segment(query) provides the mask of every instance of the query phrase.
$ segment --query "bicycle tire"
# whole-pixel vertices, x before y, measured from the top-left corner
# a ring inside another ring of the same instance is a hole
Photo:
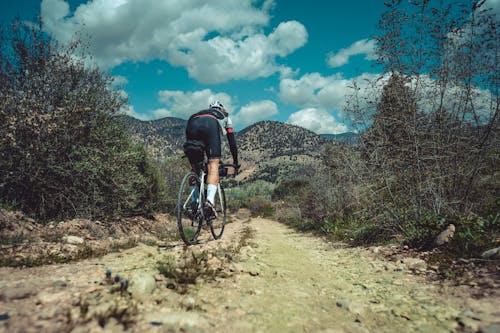
[[[186,245],[192,245],[197,243],[197,239],[200,233],[203,218],[203,214],[199,210],[197,204],[186,207],[185,206],[191,198],[190,195],[192,195],[190,185],[197,184],[198,198],[200,198],[200,192],[199,194],[200,184],[197,174],[193,172],[190,172],[185,175],[181,184],[178,196],[177,211],[178,227],[180,236]]]
[[[211,220],[208,224],[209,224],[211,233],[214,239],[219,239],[222,235],[224,231],[227,216],[226,207],[226,199],[224,189],[220,183],[218,190],[216,194],[214,207],[217,213],[217,218]]]

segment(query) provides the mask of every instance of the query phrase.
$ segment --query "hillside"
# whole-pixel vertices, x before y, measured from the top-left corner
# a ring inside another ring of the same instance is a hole
[[[143,121],[127,116],[119,116],[120,121],[130,132],[133,138],[139,142],[144,144],[154,159],[159,160],[166,158],[166,157],[182,153],[182,146],[184,142],[185,135],[184,133],[187,121],[179,118],[172,117],[168,117],[156,120],[148,121]]]
[[[359,137],[360,136],[358,133],[350,132],[344,132],[346,133],[336,134],[320,134],[320,136],[327,139],[345,143],[350,144],[354,144],[358,143]]]
[[[278,182],[280,179],[302,174],[304,169],[314,167],[323,157],[323,148],[329,141],[313,132],[301,127],[274,121],[262,121],[247,127],[238,134],[237,139],[243,162],[249,174],[242,180],[249,181],[260,179],[272,182]]]
[[[306,167],[315,165],[322,157],[324,145],[331,141],[304,128],[297,126],[274,121],[263,121],[252,125],[235,134],[236,138],[243,172],[239,180],[248,181],[263,179],[271,182],[275,182],[282,178],[295,174]],[[126,116],[120,116],[120,121],[126,126],[137,141],[143,143],[154,158],[160,160],[166,157],[182,154],[182,146],[184,142],[186,121],[178,118],[166,118],[150,121],[142,121]],[[223,138],[223,160],[230,162],[231,158],[226,140]]]

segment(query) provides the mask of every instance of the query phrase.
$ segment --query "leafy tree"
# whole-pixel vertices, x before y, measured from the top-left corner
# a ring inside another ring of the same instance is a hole
[[[494,198],[500,186],[498,181],[499,111],[498,85],[500,38],[498,21],[485,1],[460,1],[452,3],[421,1],[402,2],[398,0],[384,2],[387,7],[379,22],[380,35],[376,36],[378,61],[387,74],[367,83],[365,92],[356,83],[348,106],[355,120],[365,131],[361,140],[363,165],[357,165],[355,171],[359,176],[359,182],[369,194],[362,205],[369,216],[389,233],[403,234],[408,238],[420,233],[420,241],[438,233],[446,223],[455,223],[459,234],[468,229],[477,216],[487,219],[498,214]],[[499,233],[491,233],[492,240]],[[381,90],[381,82],[385,82]]]

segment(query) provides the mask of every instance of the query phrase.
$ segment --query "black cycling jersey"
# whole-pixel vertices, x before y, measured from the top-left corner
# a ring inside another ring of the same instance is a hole
[[[186,135],[187,141],[199,141],[203,142],[206,155],[210,159],[221,158],[221,142],[219,132],[219,126],[216,120],[212,118],[208,117],[197,117],[189,119],[188,124],[186,128]]]
[[[186,136],[187,142],[185,146],[186,153],[192,165],[200,161],[200,156],[198,156],[191,150],[200,142],[203,144],[205,153],[209,159],[220,159],[221,155],[221,141],[219,131],[228,136],[227,137],[234,164],[238,164],[238,158],[236,142],[232,127],[232,123],[227,113],[214,108],[200,111],[190,117],[186,129]]]

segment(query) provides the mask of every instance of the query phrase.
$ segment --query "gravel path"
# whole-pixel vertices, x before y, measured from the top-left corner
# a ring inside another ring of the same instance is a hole
[[[67,264],[18,269],[0,267],[0,331],[11,332],[302,332],[500,332],[500,300],[498,295],[477,300],[468,296],[467,290],[429,282],[421,276],[412,274],[412,270],[426,270],[418,260],[388,261],[371,249],[349,248],[325,242],[318,238],[297,233],[278,222],[258,218],[249,220],[234,219],[228,226],[221,241],[210,240],[208,230],[203,230],[200,244],[187,248],[179,242],[149,246],[142,244],[131,249],[88,260]],[[111,279],[104,278],[107,269],[112,271]],[[119,274],[120,282],[112,283],[115,274]],[[193,277],[193,284],[183,283]]]

